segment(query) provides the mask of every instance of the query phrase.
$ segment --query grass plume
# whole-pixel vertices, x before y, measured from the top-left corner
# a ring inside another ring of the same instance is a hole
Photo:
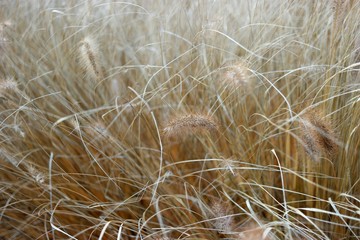
[[[167,123],[163,129],[163,132],[166,137],[181,137],[187,135],[206,132],[213,134],[217,133],[219,127],[216,121],[211,117],[206,115],[200,114],[185,114],[174,118]]]
[[[103,75],[100,61],[99,48],[97,44],[93,39],[89,37],[85,37],[80,43],[79,49],[79,53],[80,63],[86,73],[86,76],[91,79],[94,83],[96,83],[102,80]]]
[[[250,72],[245,63],[241,62],[236,62],[238,63],[230,64],[229,66],[225,67],[223,73],[220,77],[219,81],[225,86],[229,87],[230,88],[245,88],[246,90],[250,90],[250,86],[253,85],[251,81]]]
[[[214,224],[213,222],[214,227],[218,232],[223,233],[229,233],[233,231],[235,223],[232,215],[233,213],[231,209],[231,207],[227,202],[223,202],[219,200],[218,201],[214,201],[211,205],[211,210],[213,214],[214,218]]]
[[[301,120],[301,125],[300,129],[303,142],[306,153],[315,161],[319,161],[320,157],[326,157],[330,159],[336,159],[336,155],[338,151],[337,137],[331,122],[323,116],[320,112],[316,111],[312,111],[306,114]]]

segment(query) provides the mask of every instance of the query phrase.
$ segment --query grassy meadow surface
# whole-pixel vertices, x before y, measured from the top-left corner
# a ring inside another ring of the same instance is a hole
[[[352,0],[334,1],[277,0],[207,1],[203,0],[165,1],[145,0],[141,1],[79,0],[56,1],[44,0],[1,0],[0,8],[0,239],[135,239],[142,240],[205,239],[266,240],[281,239],[360,239],[360,2]]]

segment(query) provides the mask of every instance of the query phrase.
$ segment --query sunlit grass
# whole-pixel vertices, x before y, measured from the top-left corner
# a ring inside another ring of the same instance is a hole
[[[0,238],[11,239],[304,239],[358,239],[360,235],[360,132],[359,128],[360,104],[360,33],[358,28],[359,4],[355,1],[233,1],[34,1],[5,1],[0,2],[0,181]]]

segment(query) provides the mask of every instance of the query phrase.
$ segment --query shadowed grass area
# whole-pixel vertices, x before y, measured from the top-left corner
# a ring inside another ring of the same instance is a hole
[[[360,4],[356,1],[189,1],[59,1],[41,0],[17,1],[3,0],[0,6],[0,238],[9,239],[226,239],[358,239],[360,235],[360,67],[360,32],[358,22]]]

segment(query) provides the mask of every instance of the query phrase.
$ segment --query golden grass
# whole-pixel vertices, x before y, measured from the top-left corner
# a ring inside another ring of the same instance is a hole
[[[358,239],[360,235],[360,114],[359,33],[358,20],[360,6],[357,1],[285,1],[98,1],[16,1],[0,0],[0,204],[0,239],[255,239]]]

